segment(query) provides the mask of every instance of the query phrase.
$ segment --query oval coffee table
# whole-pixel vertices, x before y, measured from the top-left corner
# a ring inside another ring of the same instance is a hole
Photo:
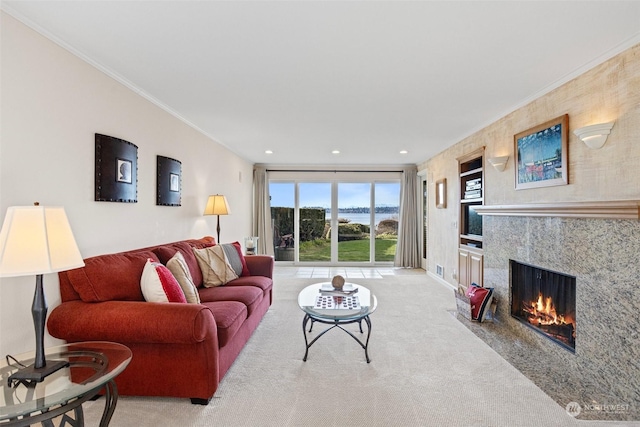
[[[349,335],[364,349],[366,361],[370,363],[368,352],[368,345],[371,332],[371,321],[369,316],[377,309],[377,298],[366,287],[351,283],[345,283],[344,290],[358,289],[353,295],[357,297],[357,305],[351,298],[331,293],[333,288],[330,282],[323,282],[308,286],[301,291],[298,296],[298,305],[305,313],[302,324],[306,348],[303,361],[307,360],[309,349],[317,340],[329,331],[335,328],[341,329]],[[366,324],[368,329],[366,338],[364,342],[351,332],[343,327],[346,324],[359,323],[360,333],[364,333],[362,326],[363,320]],[[312,332],[314,322],[331,325],[309,342],[306,327],[309,321],[311,322],[308,332]],[[324,301],[318,301],[317,297],[325,295]]]

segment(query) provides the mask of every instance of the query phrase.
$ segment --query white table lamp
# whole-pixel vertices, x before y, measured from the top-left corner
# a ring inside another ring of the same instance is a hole
[[[33,206],[8,207],[0,235],[0,277],[10,277],[36,275],[36,285],[32,308],[32,313],[36,338],[36,356],[34,364],[21,369],[10,377],[9,381],[39,382],[52,373],[68,364],[64,361],[52,361],[48,365],[44,355],[44,332],[47,306],[43,289],[43,274],[58,272],[84,266],[84,262],[74,239],[64,208],[60,207],[41,207],[37,203]]]

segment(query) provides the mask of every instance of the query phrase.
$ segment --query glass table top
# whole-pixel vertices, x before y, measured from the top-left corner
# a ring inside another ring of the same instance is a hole
[[[343,299],[349,297],[329,295],[333,289],[331,282],[322,282],[308,286],[301,290],[298,296],[298,305],[305,313],[314,318],[326,320],[349,321],[361,319],[373,313],[377,307],[377,299],[373,293],[366,287],[352,283],[347,282],[344,286],[344,291],[354,290],[358,291],[352,295],[357,296],[357,305]],[[328,304],[333,308],[326,308],[327,306],[318,303],[317,298],[323,294],[321,290],[325,292],[329,297],[334,299]]]
[[[117,343],[96,341],[88,342],[72,343],[46,349],[45,354],[47,361],[68,361],[70,366],[61,369],[48,376],[33,387],[28,387],[22,384],[11,387],[8,383],[9,376],[18,371],[20,365],[10,358],[3,358],[0,362],[0,420],[9,419],[67,403],[69,401],[93,391],[98,392],[102,386],[113,379],[126,368],[131,359],[132,354],[129,348]],[[30,352],[18,355],[11,355],[14,359],[27,366],[34,363],[35,352]]]

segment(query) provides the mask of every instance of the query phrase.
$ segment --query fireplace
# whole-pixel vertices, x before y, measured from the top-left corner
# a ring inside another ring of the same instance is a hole
[[[510,271],[511,315],[518,320],[558,344],[572,352],[575,352],[576,311],[576,277],[544,269],[534,266],[510,260]]]

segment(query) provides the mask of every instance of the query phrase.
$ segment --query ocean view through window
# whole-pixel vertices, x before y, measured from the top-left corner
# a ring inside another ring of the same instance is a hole
[[[319,263],[389,263],[393,262],[397,245],[397,235],[399,215],[400,180],[383,182],[299,182],[270,181],[269,187],[276,261],[285,261]]]

